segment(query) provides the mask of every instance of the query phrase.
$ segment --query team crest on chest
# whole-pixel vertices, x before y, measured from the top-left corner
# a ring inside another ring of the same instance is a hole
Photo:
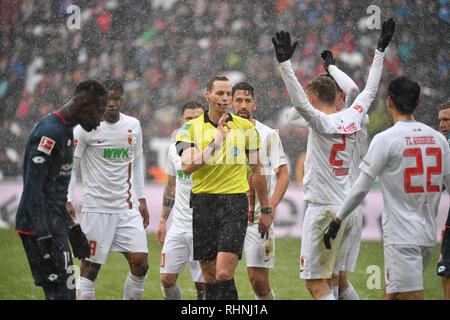
[[[129,145],[132,145],[134,136],[132,132],[132,130],[128,130],[128,141]]]

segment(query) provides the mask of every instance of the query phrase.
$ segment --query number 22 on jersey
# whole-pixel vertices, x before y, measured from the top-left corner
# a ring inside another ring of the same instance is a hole
[[[442,174],[442,167],[441,148],[431,147],[425,148],[425,156],[430,157],[434,157],[436,161],[436,166],[428,166],[424,169],[423,161],[423,157],[421,148],[408,148],[403,151],[403,157],[414,157],[416,160],[416,166],[414,167],[405,168],[404,173],[404,191],[407,193],[421,193],[425,192],[425,187],[427,192],[440,192],[440,186],[431,184],[431,175],[438,175]],[[413,186],[411,182],[411,176],[420,176],[426,173],[426,186],[415,185]]]

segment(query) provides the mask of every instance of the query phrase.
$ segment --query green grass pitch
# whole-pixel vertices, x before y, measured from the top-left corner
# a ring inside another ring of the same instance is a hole
[[[44,299],[42,289],[35,286],[31,274],[19,236],[11,229],[0,229],[0,300],[37,300]],[[293,238],[277,238],[276,243],[276,264],[274,269],[270,271],[270,281],[277,300],[311,300],[311,296],[305,288],[305,282],[299,278],[299,255],[301,239]],[[381,242],[362,242],[355,272],[349,274],[349,278],[362,300],[379,300],[383,298],[382,290],[384,281],[383,262],[383,251]],[[122,300],[124,282],[128,272],[128,264],[122,254],[113,252],[109,257],[107,262],[100,270],[96,284],[96,300]],[[161,300],[162,296],[160,287],[159,274],[160,255],[162,247],[158,245],[153,234],[148,233],[149,257],[149,269],[143,299],[148,300]],[[426,300],[439,300],[443,298],[443,292],[440,278],[436,274],[436,264],[439,256],[440,244],[435,247],[433,256],[425,271],[424,278],[425,290],[424,294]],[[254,295],[247,276],[244,260],[239,263],[236,271],[235,280],[240,300],[254,300]],[[196,292],[187,267],[179,277],[179,283],[183,293],[183,299],[196,300]],[[75,264],[79,266],[79,261],[75,259]]]

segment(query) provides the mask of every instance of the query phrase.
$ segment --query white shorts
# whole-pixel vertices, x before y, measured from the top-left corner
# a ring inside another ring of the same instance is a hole
[[[350,232],[349,238],[348,238],[346,246],[341,246],[341,250],[338,254],[338,258],[335,268],[334,273],[336,275],[338,275],[340,271],[353,272],[355,268],[360,248],[362,231],[363,215],[362,204],[355,209],[347,219],[347,230],[343,232]],[[344,257],[341,260],[340,257]]]
[[[418,291],[423,290],[423,274],[428,263],[433,253],[434,246],[394,245],[384,246],[385,281],[386,287],[386,292],[389,294],[405,292]]]
[[[170,274],[181,274],[188,261],[190,264],[190,271],[191,277],[194,282],[204,282],[203,276],[199,261],[193,260],[193,236],[192,232],[182,231],[172,227],[169,230],[166,236],[161,254],[161,258],[160,273],[163,274],[169,273]]]
[[[305,214],[302,229],[302,236],[300,258],[300,278],[305,279],[330,279],[334,272],[335,266],[343,263],[342,260],[345,259],[345,255],[338,255],[339,252],[345,252],[350,236],[347,219],[343,220],[339,231],[335,239],[331,239],[331,249],[326,249],[324,243],[323,238],[325,230],[331,221],[334,215],[336,215],[340,207],[335,205],[320,205],[308,204]]]
[[[273,223],[270,228],[268,240],[261,238],[261,234],[258,230],[258,224],[248,224],[247,230],[244,242],[244,250],[246,262],[247,267],[274,268],[275,262],[275,240]]]
[[[87,212],[80,213],[80,225],[88,240],[91,251],[91,257],[85,260],[95,263],[100,264],[106,263],[107,257],[111,251],[136,253],[134,252],[143,252],[148,253],[146,232],[143,226],[143,220],[140,214],[137,210],[127,212],[118,214]]]

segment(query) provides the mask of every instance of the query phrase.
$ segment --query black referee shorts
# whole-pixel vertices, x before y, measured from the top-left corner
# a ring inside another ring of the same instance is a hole
[[[52,281],[46,278],[45,274],[41,266],[41,261],[38,253],[38,249],[36,241],[36,236],[32,235],[19,234],[21,238],[34,280],[36,286],[44,287],[43,288],[47,298],[53,297],[57,299],[76,299],[75,282],[75,275],[72,256],[67,238],[67,236],[62,234],[53,234],[53,236],[59,239],[64,245],[64,251],[60,251],[52,254],[65,255],[66,263],[66,268],[65,272],[57,274],[58,278]]]
[[[241,260],[244,241],[248,224],[248,200],[245,193],[233,194],[195,194],[191,193],[191,206],[193,209],[193,244],[194,260],[199,260],[204,261],[211,260],[217,257],[218,252],[227,252],[236,254]]]

